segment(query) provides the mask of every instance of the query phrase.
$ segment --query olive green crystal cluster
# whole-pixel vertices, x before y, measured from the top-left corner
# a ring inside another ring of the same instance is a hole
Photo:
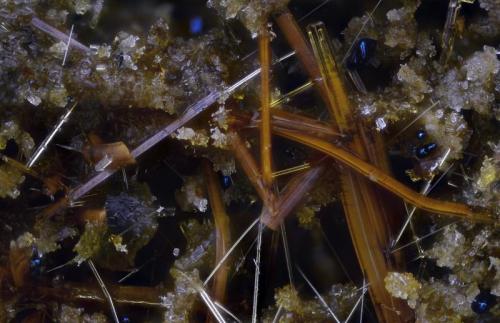
[[[266,317],[265,321],[272,321],[277,308],[281,308],[284,312],[279,322],[290,322],[305,321],[320,322],[329,315],[325,307],[318,298],[310,300],[302,299],[297,290],[290,285],[286,285],[281,288],[276,290],[275,295],[276,305],[269,309],[269,317]],[[343,320],[347,319],[354,305],[362,292],[352,285],[347,284],[345,285],[334,285],[326,293],[320,297],[327,303],[330,309],[336,314],[338,319]]]
[[[0,150],[6,150],[9,140],[13,140],[19,147],[20,153],[25,157],[29,156],[34,148],[34,144],[33,140],[29,134],[21,129],[18,124],[11,120],[4,120],[0,128]],[[3,198],[8,197],[13,198],[17,198],[20,193],[18,187],[24,180],[24,174],[19,170],[5,163],[0,166],[0,181],[2,184],[0,187],[0,197]]]

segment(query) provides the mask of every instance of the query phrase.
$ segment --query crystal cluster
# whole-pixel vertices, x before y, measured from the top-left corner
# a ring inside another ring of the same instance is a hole
[[[392,296],[403,299],[408,301],[409,306],[414,309],[416,306],[419,291],[422,287],[421,283],[410,273],[405,273],[391,272],[386,276],[384,280],[385,286],[387,290]]]
[[[191,220],[182,224],[183,231],[187,239],[187,243],[186,248],[181,257],[175,261],[174,266],[180,270],[187,271],[191,270],[195,268],[199,268],[208,263],[211,263],[214,253],[214,248],[215,236],[213,231],[214,227],[212,223],[208,222],[203,224],[195,220]]]
[[[111,44],[92,45],[75,48],[71,46],[67,54],[66,38],[53,40],[29,23],[35,15],[58,27],[65,24],[67,16],[57,13],[57,5],[47,11],[43,5],[35,5],[21,9],[16,5],[8,5],[2,10],[8,19],[6,23],[17,31],[9,31],[8,41],[0,43],[0,62],[3,67],[0,73],[0,84],[3,88],[12,90],[0,95],[0,102],[20,105],[27,101],[37,107],[64,107],[67,102],[67,96],[71,96],[83,103],[104,106],[129,106],[159,109],[172,113],[182,112],[190,103],[213,91],[221,90],[228,73],[227,68],[221,55],[224,51],[225,35],[216,29],[195,39],[186,40],[172,37],[168,26],[162,19],[152,26],[147,37],[123,32],[118,33]],[[78,7],[80,11],[89,7],[82,2]],[[68,55],[66,65],[62,67],[63,55]]]
[[[30,135],[21,129],[18,124],[13,121],[5,121],[0,127],[0,150],[6,149],[9,140],[14,140],[19,147],[20,152],[23,156],[28,157],[33,149],[34,147],[34,142]]]
[[[432,40],[432,34],[426,30],[418,30],[414,17],[419,1],[414,4],[397,9],[390,10],[384,19],[369,19],[366,15],[360,18],[353,18],[344,33],[348,42],[355,37],[360,25],[366,24],[359,37],[368,37],[378,40],[378,56],[391,57],[400,62],[399,67],[390,84],[364,94],[355,95],[360,114],[371,121],[376,129],[384,131],[389,127],[407,124],[417,117],[439,147],[450,148],[446,163],[442,164],[442,169],[446,167],[450,161],[462,158],[464,150],[469,143],[472,130],[461,113],[465,110],[473,110],[485,118],[494,117],[498,119],[498,106],[494,98],[498,95],[498,79],[500,63],[497,58],[496,48],[484,46],[482,50],[467,54],[466,58],[456,57],[457,63],[446,69],[436,62],[436,48],[439,44]],[[420,174],[411,171],[412,179],[427,178],[435,172],[440,161],[439,156],[445,154],[446,150],[442,149],[430,159],[420,163]]]
[[[429,104],[428,100],[433,91],[431,82],[427,79],[426,75],[436,54],[435,47],[427,33],[418,31],[414,16],[419,4],[418,1],[408,6],[390,10],[384,18],[374,19],[369,15],[352,18],[343,33],[347,44],[354,44],[355,39],[373,39],[377,41],[377,47],[378,57],[392,58],[397,62],[401,62],[398,71],[390,85],[355,97],[361,115],[372,120],[377,123],[377,129],[384,130],[388,124],[398,122],[411,116]]]
[[[471,131],[467,123],[462,114],[451,109],[437,108],[426,113],[422,118],[427,132],[435,139],[437,144],[441,147],[445,147],[450,149],[450,154],[449,152],[447,160],[455,160],[463,157],[462,152],[469,142]],[[430,174],[431,173],[436,170],[436,166],[442,161],[438,158],[430,161],[427,168]],[[442,151],[443,156],[447,151]]]
[[[401,52],[401,58],[408,56],[409,54],[415,46],[417,39],[417,25],[413,17],[420,2],[415,0],[415,3],[398,9],[389,10],[386,15],[387,21],[386,32],[383,39],[385,45],[391,48],[398,48]]]
[[[450,68],[440,81],[436,88],[436,97],[442,102],[440,103],[456,111],[472,109],[481,114],[491,114],[493,109],[499,109],[494,105],[495,97],[494,91],[495,87],[495,77],[498,73],[500,69],[500,62],[498,61],[495,48],[484,45],[483,51],[478,51],[473,54],[464,62],[460,68]],[[496,115],[499,113],[494,111]]]
[[[18,188],[19,185],[23,183],[25,178],[23,174],[18,170],[7,165],[3,164],[4,165],[0,165],[0,197],[4,198],[7,197],[15,199],[20,195],[20,191]]]
[[[419,281],[410,273],[398,273],[394,272],[389,274],[385,279],[385,284],[386,288],[392,296],[407,300],[409,306],[415,309],[416,322],[460,322],[465,319],[473,317],[474,313],[471,309],[471,304],[478,293],[479,295],[479,288],[475,283],[468,285],[460,283],[452,275],[449,282],[443,282],[432,279],[429,281]]]
[[[180,206],[183,211],[190,212],[205,212],[208,207],[208,200],[206,197],[205,184],[202,178],[198,176],[194,176],[185,178],[184,183],[180,190],[176,191],[176,199]]]
[[[418,322],[437,322],[441,321],[452,322],[460,322],[468,318],[472,318],[474,314],[471,309],[471,304],[475,297],[479,292],[477,285],[464,285],[451,282],[447,283],[438,281],[431,281],[424,284],[421,291],[419,303],[415,311]]]
[[[143,290],[156,291],[158,315],[166,322],[202,321],[208,313],[200,299],[217,298],[210,285],[202,285],[224,245],[224,222],[211,220],[206,178],[200,173],[200,158],[208,158],[212,162],[219,188],[231,222],[230,230],[249,224],[246,215],[255,213],[264,204],[235,160],[228,137],[230,131],[241,131],[244,143],[258,162],[259,137],[256,130],[237,124],[259,110],[255,84],[233,95],[227,88],[250,71],[240,58],[248,39],[246,32],[224,22],[237,18],[254,37],[285,9],[289,0],[208,0],[209,9],[193,13],[189,4],[188,17],[167,10],[184,8],[178,1],[168,1],[163,11],[141,26],[125,21],[124,31],[108,31],[106,24],[115,24],[114,6],[129,7],[129,1],[104,8],[104,0],[78,0],[56,1],[0,0],[0,194],[3,220],[0,226],[12,242],[0,266],[0,286],[7,297],[0,297],[0,321],[22,321],[27,301],[33,301],[37,311],[48,310],[54,320],[64,322],[108,322],[102,313],[88,313],[78,304],[55,303],[48,295],[37,295],[37,288],[51,290],[62,281],[76,295],[79,283],[95,278],[73,265],[92,260],[103,273],[104,284],[118,284],[114,279],[126,272],[129,285],[113,286],[118,291],[127,291],[135,310],[145,303],[131,299],[144,297]],[[431,197],[459,200],[500,218],[500,143],[498,139],[500,80],[497,40],[500,33],[500,3],[496,0],[479,0],[463,20],[459,13],[449,60],[443,64],[439,58],[445,51],[439,40],[443,31],[420,17],[430,3],[416,0],[385,3],[368,14],[353,18],[333,48],[340,71],[352,79],[356,88],[349,92],[355,120],[366,132],[370,162],[387,152],[384,147],[369,143],[372,129],[386,139],[388,150],[414,166],[406,172],[414,181],[435,179],[440,171],[449,170]],[[429,227],[437,233],[427,235],[421,254],[422,263],[435,265],[423,275],[391,271],[384,281],[389,294],[407,301],[419,322],[448,322],[475,321],[485,318],[478,308],[499,317],[500,305],[484,303],[500,293],[500,238],[495,226],[457,221],[450,224],[446,218],[417,211],[414,226],[417,235]],[[304,294],[305,285],[285,285],[275,291],[273,306],[259,294],[259,320],[272,321],[278,311],[282,322],[312,321],[321,322],[333,319],[323,302],[343,321],[367,290],[348,284],[335,284],[326,290],[320,285],[321,297]],[[169,134],[169,138],[140,156],[135,164],[123,168],[91,192],[73,200],[74,187],[85,187],[87,177],[106,175],[106,167],[94,167],[107,158],[92,159],[84,143],[97,132],[107,142],[121,141],[131,150],[168,125],[182,123],[185,109],[214,91],[221,95],[216,105]],[[314,245],[303,242],[300,251],[310,252],[314,260],[323,261],[319,274],[331,268],[318,241],[322,230],[332,224],[315,217],[320,209],[337,201],[345,187],[337,179],[346,168],[329,167],[303,198],[295,214],[299,222],[286,222],[292,240],[302,228],[315,230],[309,235]],[[229,305],[242,320],[248,319],[253,279],[253,245],[246,239],[236,252],[242,252],[238,265],[229,257],[226,266],[237,268],[227,276],[220,270]],[[286,96],[280,112],[302,112],[320,120],[325,106],[313,104],[308,92],[294,98],[286,93],[306,76],[296,77],[298,63],[295,57],[272,67],[273,97]],[[275,136],[273,140],[273,172],[303,164],[305,172],[317,155],[305,148],[296,153],[287,150],[294,145]],[[23,166],[37,143],[42,142],[54,119],[73,101],[78,103],[74,113],[33,170]],[[279,195],[293,173],[274,178],[273,186],[265,187]],[[61,187],[51,195],[44,194],[45,185],[54,173],[61,180]],[[186,19],[207,25],[186,38]],[[349,132],[333,143],[345,151],[352,141]],[[291,49],[282,41],[271,42],[276,53]],[[322,5],[343,6],[342,2],[321,1]],[[305,4],[291,4],[292,15]],[[158,248],[166,235],[171,246]],[[113,16],[98,24],[100,14]],[[166,172],[165,158],[175,164]],[[159,200],[150,193],[147,184],[158,193]],[[170,178],[172,168],[182,181]],[[400,250],[408,251],[416,244],[411,242]],[[389,233],[389,226],[373,228]],[[334,225],[346,225],[337,217]],[[345,208],[358,207],[356,200]],[[391,202],[380,194],[380,202]],[[19,288],[32,283],[36,288]]]
[[[464,189],[464,195],[469,203],[476,206],[492,208],[493,214],[500,218],[500,143],[495,144],[491,143],[489,144],[493,153],[485,155],[482,161],[480,169],[473,177],[471,183]]]
[[[492,294],[498,296],[499,272],[498,259],[494,255],[500,244],[500,240],[498,234],[488,228],[482,228],[475,226],[461,226],[454,223],[445,227],[444,231],[436,240],[432,247],[425,252],[426,256],[435,261],[437,266],[448,268],[451,272],[442,279],[432,277],[428,280],[417,279],[410,273],[390,273],[385,279],[386,289],[395,297],[406,299],[410,307],[415,309],[416,318],[418,322],[458,322],[468,319],[474,318],[476,314],[472,311],[473,305],[482,290],[490,290]],[[498,311],[499,307],[493,307],[492,312]]]
[[[34,243],[37,249],[39,254],[45,254],[56,251],[61,248],[60,243],[64,240],[69,238],[73,238],[78,236],[78,231],[75,227],[69,226],[61,221],[41,221],[36,224],[35,228],[36,236]]]
[[[152,198],[147,188],[133,185],[129,194],[123,193],[108,196],[105,203],[105,209],[87,210],[89,215],[79,239],[73,249],[77,254],[74,261],[79,264],[89,259],[94,260],[99,266],[113,270],[123,270],[133,265],[137,254],[153,237],[158,227],[156,210],[151,206]],[[72,232],[62,228],[50,236],[56,241],[69,237]],[[40,241],[51,241],[47,238],[41,239],[48,234],[40,227]]]
[[[316,212],[320,210],[320,208],[318,207],[304,206],[297,210],[296,215],[300,226],[307,229],[311,229],[313,226],[318,225],[318,221],[316,217],[315,216]]]
[[[424,98],[426,94],[432,92],[432,90],[428,82],[424,79],[422,75],[417,74],[411,67],[406,64],[402,64],[397,74],[397,78],[399,82],[401,82],[404,91],[410,94],[410,98],[413,103],[420,103]]]
[[[207,146],[209,141],[209,137],[201,131],[196,131],[191,128],[183,127],[179,129],[171,136],[176,139],[188,141],[192,146],[198,146],[205,147]]]
[[[267,20],[269,14],[283,8],[288,4],[289,0],[207,0],[207,7],[214,8],[226,19],[238,18],[251,33],[253,38],[257,36],[261,27]]]
[[[106,228],[105,225],[98,223],[94,223],[88,222],[85,226],[84,232],[82,234],[78,242],[75,246],[73,250],[77,253],[75,260],[76,263],[80,264],[89,259],[97,255],[97,254],[101,249],[104,242],[104,236],[106,232]]]
[[[394,9],[388,11],[383,19],[373,19],[371,15],[366,14],[361,17],[355,17],[350,20],[346,29],[343,33],[347,44],[353,44],[355,39],[368,38],[377,40],[381,44],[387,46],[383,48],[385,54],[401,59],[409,56],[417,44],[419,36],[417,29],[417,24],[414,18],[414,15],[421,1],[412,1],[406,6]],[[362,32],[358,35],[360,30]]]
[[[325,317],[332,319],[326,308],[317,297],[308,300],[301,297],[296,289],[290,285],[285,285],[275,291],[276,308],[273,308],[268,311],[270,320],[272,320],[277,308],[280,307],[285,311],[281,316],[279,322],[295,322],[299,321],[320,322],[324,321]],[[328,306],[335,314],[339,319],[346,319],[358,298],[361,296],[361,292],[354,285],[341,285],[337,284],[332,286],[329,290],[322,295]]]
[[[171,268],[170,273],[174,280],[175,287],[173,292],[168,293],[162,297],[162,303],[166,310],[164,314],[164,322],[172,322],[176,323],[187,322],[191,320],[191,312],[193,311],[194,305],[198,298],[197,291],[195,288],[195,284],[202,285],[199,276],[198,270],[195,269],[190,272],[184,272],[175,268]]]
[[[476,228],[469,229],[461,228],[456,225],[451,225],[446,227],[440,239],[434,243],[433,247],[426,252],[427,256],[435,260],[437,265],[441,267],[447,267],[453,270],[454,274],[463,282],[471,283],[472,282],[481,282],[488,279],[489,257],[498,245],[498,237],[492,233],[492,229],[485,228],[480,230]]]
[[[194,40],[173,39],[169,34],[169,27],[164,21],[158,21],[152,28],[147,39],[124,33],[119,33],[111,45],[101,45],[94,48],[93,53],[88,60],[81,63],[80,73],[73,75],[73,79],[68,80],[73,84],[86,84],[88,93],[98,84],[102,87],[98,98],[88,98],[110,106],[123,105],[158,109],[173,113],[180,113],[192,102],[211,92],[220,90],[224,84],[223,78],[227,75],[227,70],[214,46],[209,46],[213,42],[222,42],[222,34],[214,31],[200,39]],[[169,55],[162,55],[165,51]]]
[[[11,140],[17,144],[19,152],[22,156],[29,157],[34,147],[34,142],[30,135],[21,129],[18,124],[11,120],[4,122],[0,125],[0,152],[6,149],[8,144]],[[18,186],[24,182],[25,176],[21,170],[10,165],[6,161],[8,160],[3,160],[3,162],[0,166],[0,197],[3,198],[8,197],[13,198],[17,198],[20,193]]]
[[[65,323],[91,323],[89,322],[98,323],[105,323],[109,322],[107,318],[104,314],[98,312],[91,314],[85,313],[83,308],[72,307],[64,304],[57,307],[54,312],[57,313],[57,317],[55,318],[58,322]]]
[[[100,251],[96,262],[101,266],[112,269],[125,268],[133,265],[137,254],[154,236],[157,231],[158,226],[156,209],[152,206],[153,197],[147,188],[138,187],[142,190],[142,194],[128,194],[122,193],[115,196],[111,195],[106,198],[105,206],[107,217],[107,232],[104,238],[106,242]],[[120,261],[116,261],[117,257]]]
[[[198,298],[198,289],[204,284],[200,281],[198,268],[202,267],[212,260],[214,256],[214,238],[213,225],[209,223],[202,224],[195,220],[191,220],[186,222],[182,225],[183,231],[187,239],[187,244],[180,257],[175,261],[173,266],[170,270],[170,274],[174,280],[174,290],[161,297],[162,304],[166,309],[164,316],[165,322],[185,322],[190,320],[194,305]],[[179,256],[180,249],[174,248],[175,257]]]
[[[314,186],[310,192],[308,192],[302,203],[302,206],[296,212],[296,216],[301,227],[307,229],[311,229],[319,224],[316,214],[323,208],[337,201],[338,193],[338,179],[335,172],[329,171],[324,174],[318,181],[317,185]]]
[[[190,220],[182,224],[182,229],[187,241],[186,248],[182,251],[182,255],[175,261],[173,266],[170,270],[170,274],[174,280],[174,290],[161,297],[162,303],[166,309],[164,316],[165,322],[185,322],[193,320],[191,315],[195,307],[194,305],[198,298],[198,290],[203,287],[203,283],[200,279],[198,269],[211,262],[214,258],[214,245],[215,237],[213,224],[209,222],[202,224],[195,220]],[[177,248],[173,250],[177,258],[179,250]]]
[[[225,176],[229,176],[234,173],[236,173],[236,163],[233,155],[227,152],[219,151],[214,152],[209,152],[206,157],[211,160],[215,171],[219,171]]]

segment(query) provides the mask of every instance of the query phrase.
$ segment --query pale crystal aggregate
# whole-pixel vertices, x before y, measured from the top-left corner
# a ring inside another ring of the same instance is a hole
[[[285,8],[290,0],[214,0],[207,0],[207,6],[215,9],[226,19],[231,19],[238,18],[249,31],[253,38],[257,36],[263,24],[267,21],[267,17],[273,12],[279,11],[279,9]]]

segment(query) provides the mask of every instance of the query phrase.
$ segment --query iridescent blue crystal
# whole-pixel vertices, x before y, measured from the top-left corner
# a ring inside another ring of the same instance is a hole
[[[223,189],[228,189],[232,184],[232,180],[230,176],[223,176],[222,174],[221,179],[221,185]]]
[[[190,30],[191,34],[198,34],[202,32],[203,28],[203,21],[201,17],[200,16],[196,16],[190,19]]]
[[[474,312],[478,314],[486,313],[492,307],[496,304],[496,296],[490,293],[490,291],[484,290],[483,289],[476,297],[471,304],[471,307]]]
[[[425,139],[426,135],[426,134],[425,130],[421,130],[423,129],[419,130],[418,130],[416,135],[417,139],[421,140]]]
[[[374,57],[376,48],[376,41],[373,39],[367,38],[363,38],[358,41],[352,49],[347,59],[347,67],[350,69],[355,69],[367,64],[370,60],[370,59]]]
[[[415,153],[418,158],[424,158],[428,156],[437,148],[437,144],[435,143],[428,143],[428,144],[421,146],[417,147]]]

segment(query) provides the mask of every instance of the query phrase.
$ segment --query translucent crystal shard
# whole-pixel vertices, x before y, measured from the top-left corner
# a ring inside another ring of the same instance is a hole
[[[63,125],[65,123],[68,121],[70,116],[76,107],[77,103],[73,103],[59,119],[52,129],[33,154],[28,161],[26,165],[29,169],[33,166],[48,147],[52,140],[56,135]]]
[[[326,33],[326,29],[323,23],[318,23],[308,26],[308,35],[310,39],[315,56],[318,58],[321,74],[327,88],[329,89],[327,106],[330,110],[332,117],[335,121],[336,126],[343,132],[351,127],[350,104],[345,90],[343,86],[341,76],[333,55],[333,51],[328,34]]]

